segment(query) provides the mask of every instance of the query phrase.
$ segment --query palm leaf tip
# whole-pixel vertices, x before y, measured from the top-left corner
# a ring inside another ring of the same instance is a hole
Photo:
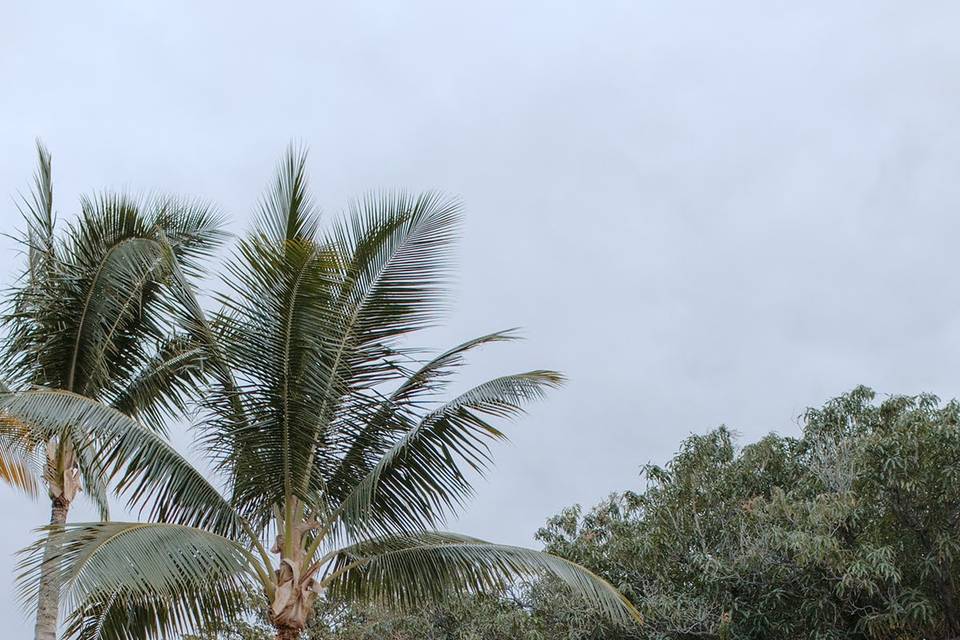
[[[162,235],[161,242],[169,245],[183,269],[193,277],[202,274],[201,259],[209,257],[220,248],[230,235],[225,229],[226,218],[217,208],[202,200],[168,196],[156,199],[151,204],[150,221],[156,229],[158,236]]]
[[[306,146],[291,142],[277,168],[274,181],[271,187],[261,198],[256,219],[256,227],[258,232],[278,244],[294,241],[312,241],[317,233],[319,214],[309,190],[309,183],[306,172],[308,153]]]

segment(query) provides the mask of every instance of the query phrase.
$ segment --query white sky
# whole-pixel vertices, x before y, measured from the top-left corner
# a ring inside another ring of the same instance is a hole
[[[572,383],[510,430],[512,444],[498,448],[498,465],[457,529],[504,542],[527,544],[546,517],[573,503],[592,504],[611,491],[636,486],[640,464],[666,461],[685,435],[726,423],[751,440],[770,430],[795,434],[800,411],[863,382],[886,394],[930,391],[952,398],[959,384],[960,302],[956,282],[960,145],[959,5],[955,2],[599,1],[553,2],[276,2],[8,2],[0,10],[0,195],[26,190],[34,166],[33,137],[42,136],[54,154],[56,200],[62,219],[74,214],[79,193],[106,187],[198,195],[220,204],[241,232],[287,141],[298,138],[312,147],[311,171],[318,200],[334,215],[351,196],[376,187],[437,188],[462,196],[469,214],[460,253],[462,275],[449,325],[429,337],[439,346],[500,328],[522,325],[529,341],[484,352],[470,373],[474,378],[542,366],[564,370]],[[33,539],[30,529],[47,521],[47,509],[0,487],[0,611],[7,639],[28,639],[33,628],[13,603],[13,553]],[[9,284],[19,259],[6,238],[0,240],[0,283]],[[11,198],[0,214],[5,233],[20,224]]]

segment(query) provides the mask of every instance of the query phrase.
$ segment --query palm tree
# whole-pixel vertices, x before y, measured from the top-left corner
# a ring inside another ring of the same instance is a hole
[[[67,633],[86,638],[158,638],[242,614],[249,589],[258,592],[279,640],[299,638],[318,596],[409,608],[462,593],[495,592],[519,578],[547,574],[561,579],[617,620],[628,623],[638,614],[612,586],[578,565],[550,555],[438,530],[471,494],[469,473],[487,468],[490,442],[504,437],[488,420],[519,416],[526,404],[562,382],[559,373],[537,370],[494,378],[441,402],[452,375],[473,348],[515,339],[510,330],[475,338],[429,359],[403,342],[408,334],[437,322],[444,308],[444,291],[459,216],[457,203],[436,195],[378,194],[358,201],[344,218],[322,230],[307,190],[304,153],[291,148],[259,208],[253,232],[241,242],[226,270],[219,311],[208,321],[184,285],[180,321],[195,342],[204,344],[208,380],[198,421],[198,442],[213,471],[200,473],[133,418],[79,396],[52,396],[46,391],[8,396],[1,406],[11,415],[46,427],[48,435],[95,431],[101,448],[96,461],[134,503],[149,504],[152,521],[73,524],[58,531],[56,556],[47,558],[73,608]],[[29,549],[22,566],[24,596],[37,593],[36,568],[45,561],[40,543]]]
[[[25,218],[27,267],[11,291],[9,307],[2,319],[7,332],[3,346],[2,372],[7,384],[0,383],[0,394],[9,398],[14,391],[31,393],[39,388],[55,394],[73,394],[103,403],[161,431],[165,414],[185,407],[186,396],[195,385],[202,353],[181,334],[171,333],[166,315],[176,299],[171,293],[171,265],[175,259],[191,272],[196,268],[197,259],[211,252],[222,240],[219,217],[206,205],[171,199],[143,200],[108,193],[82,200],[80,217],[60,233],[55,226],[50,154],[38,143],[39,167],[30,197],[23,198],[21,211]],[[16,482],[31,486],[24,462],[34,456],[42,461],[36,474],[44,480],[51,503],[51,528],[62,527],[77,493],[83,488],[105,518],[108,513],[105,478],[95,456],[96,433],[80,429],[50,433],[29,420],[3,415],[0,432]],[[59,603],[57,575],[48,563],[39,574],[35,636],[39,640],[52,640],[56,634]],[[52,538],[44,543],[44,555],[54,558],[56,551]]]

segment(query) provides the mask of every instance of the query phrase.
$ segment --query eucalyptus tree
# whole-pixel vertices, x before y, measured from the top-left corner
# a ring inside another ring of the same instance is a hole
[[[59,230],[54,210],[50,154],[38,144],[39,165],[31,194],[22,199],[26,268],[10,289],[7,310],[3,317],[6,333],[3,350],[0,405],[33,397],[83,397],[122,412],[161,433],[164,414],[183,409],[186,396],[196,383],[202,352],[182,333],[170,330],[169,307],[174,303],[172,265],[178,261],[178,273],[193,273],[199,261],[222,241],[219,216],[205,204],[173,199],[140,200],[124,195],[106,193],[82,199],[78,218]],[[108,513],[106,477],[95,456],[99,442],[96,431],[78,427],[53,433],[39,423],[11,412],[0,415],[0,428],[5,454],[0,457],[19,483],[28,488],[35,484],[24,463],[31,458],[41,461],[31,469],[44,483],[51,502],[51,527],[63,526],[77,494],[83,488],[105,519]],[[40,572],[35,636],[39,640],[52,640],[56,634],[59,587],[56,574],[47,563]],[[56,552],[51,540],[43,544],[45,556],[53,557]]]
[[[252,232],[242,240],[224,272],[218,311],[207,318],[184,286],[180,322],[194,342],[204,343],[207,384],[195,428],[210,471],[198,471],[127,415],[79,398],[12,397],[6,410],[56,433],[94,429],[101,441],[99,463],[133,501],[148,505],[152,522],[79,523],[61,529],[52,565],[73,608],[67,632],[81,638],[160,638],[242,615],[250,588],[255,590],[278,639],[299,638],[319,597],[409,609],[457,595],[498,591],[524,576],[553,574],[618,622],[632,622],[636,612],[612,586],[580,566],[554,556],[439,530],[471,494],[471,475],[488,467],[491,442],[504,436],[490,421],[514,417],[562,381],[555,371],[534,370],[493,378],[450,397],[443,394],[470,350],[515,339],[510,330],[475,338],[430,358],[407,343],[409,335],[441,319],[459,216],[459,204],[437,195],[376,194],[357,201],[343,217],[321,227],[306,184],[304,154],[291,149],[260,206]],[[37,544],[24,560],[26,594],[36,593],[35,570],[44,552]]]

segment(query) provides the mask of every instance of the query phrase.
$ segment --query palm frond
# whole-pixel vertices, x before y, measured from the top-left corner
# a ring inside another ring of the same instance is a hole
[[[91,466],[83,474],[89,477],[98,474],[107,481],[114,480],[116,493],[126,496],[130,507],[139,507],[150,519],[199,527],[231,537],[237,536],[241,526],[235,511],[205,476],[195,469],[162,437],[119,411],[91,399],[65,391],[36,388],[28,391],[0,394],[0,415],[11,417],[30,427],[23,440],[27,447],[56,438],[69,442],[76,452],[93,451],[91,455],[80,455],[77,461]]]
[[[39,494],[39,487],[30,465],[11,456],[8,451],[0,451],[0,480],[21,491],[32,498],[36,498]]]
[[[165,418],[183,416],[188,410],[188,401],[197,394],[203,385],[205,376],[204,365],[207,353],[203,346],[197,345],[185,336],[175,336],[164,341],[157,350],[124,385],[110,401],[111,406],[149,426],[159,433],[165,433]]]
[[[171,248],[178,266],[192,278],[203,275],[201,261],[212,256],[214,252],[220,248],[229,235],[224,229],[225,218],[217,209],[205,202],[178,197],[163,197],[150,203],[147,220],[153,231],[153,238],[159,240],[161,235],[165,243]]]
[[[344,280],[339,293],[338,305],[345,310],[346,321],[343,327],[349,340],[361,343],[372,340],[384,341],[432,324],[446,308],[446,287],[451,276],[452,250],[460,220],[460,203],[436,193],[413,195],[400,192],[368,195],[354,204],[344,221],[335,223],[329,233],[326,244],[334,248],[344,259]]]
[[[392,401],[396,404],[403,404],[426,393],[432,392],[443,388],[439,383],[446,380],[456,369],[463,365],[466,354],[474,349],[493,343],[514,341],[520,339],[515,329],[509,329],[488,334],[474,338],[458,345],[433,358],[422,366],[405,380],[392,395]]]
[[[132,596],[124,592],[98,594],[89,597],[66,618],[63,637],[75,640],[143,640],[191,637],[197,632],[238,619],[248,611],[246,590],[229,585],[218,584],[186,588],[176,595]]]
[[[372,539],[344,550],[321,580],[321,584],[329,589],[332,595],[352,601],[366,601],[409,611],[457,595],[483,593],[497,594],[521,579],[556,577],[575,593],[586,599],[613,620],[625,625],[639,621],[640,615],[628,600],[607,582],[580,565],[552,555],[523,548],[493,544],[462,535],[436,532]]]
[[[476,386],[428,414],[403,434],[353,488],[339,508],[344,525],[349,529],[384,531],[417,529],[441,524],[447,512],[456,510],[470,493],[471,486],[461,467],[463,463],[481,474],[490,462],[488,442],[504,438],[503,434],[481,416],[514,417],[522,413],[525,403],[543,397],[547,389],[558,386],[563,380],[559,373],[548,371],[533,371],[494,379]]]
[[[312,241],[318,229],[318,213],[309,194],[306,172],[307,150],[291,143],[277,169],[275,180],[270,190],[262,197],[256,220],[256,231],[268,238],[278,247],[289,241]]]
[[[302,476],[302,491],[326,489],[322,481],[333,475],[356,430],[340,431],[340,427],[358,423],[359,419],[349,420],[351,411],[365,416],[378,386],[400,379],[404,372],[392,361],[398,354],[396,338],[434,323],[444,307],[445,287],[449,274],[451,248],[459,218],[459,204],[436,194],[409,195],[400,193],[371,195],[355,204],[345,221],[334,224],[322,244],[339,256],[331,306],[323,325],[316,327],[312,340],[323,347],[313,375],[303,380],[303,397],[310,398],[310,438],[319,444],[310,451]]]
[[[396,419],[398,415],[411,414],[434,394],[444,389],[454,371],[463,365],[466,354],[472,350],[487,344],[518,339],[515,330],[508,330],[477,337],[454,347],[428,361],[408,376],[387,398],[376,404],[370,414],[360,416],[349,446],[328,483],[328,490],[335,499],[343,499],[363,476],[371,470],[390,447],[394,445],[399,431],[405,431],[408,425]]]
[[[25,549],[18,565],[21,600],[30,607],[39,586],[40,565],[45,562],[55,571],[56,582],[61,585],[61,600],[73,614],[69,625],[72,632],[86,638],[164,637],[171,632],[183,633],[236,612],[254,571],[249,553],[242,545],[217,535],[194,528],[170,524],[105,522],[72,524],[50,531],[50,546],[45,538]],[[138,635],[125,635],[134,630]]]
[[[208,374],[229,394],[236,394],[238,387],[233,371],[218,333],[211,324],[198,299],[194,285],[181,268],[180,261],[176,259],[175,249],[161,230],[159,240],[169,255],[170,275],[170,295],[167,303],[166,312],[177,324],[180,330],[188,336],[191,343],[204,350],[203,358],[208,367]],[[234,403],[234,408],[239,411],[240,407]],[[234,417],[239,420],[239,416]]]
[[[113,245],[107,252],[94,274],[83,298],[81,307],[77,311],[78,317],[65,384],[66,389],[83,393],[90,393],[109,383],[112,374],[111,365],[116,357],[129,357],[123,350],[123,346],[132,346],[126,338],[124,328],[142,311],[141,300],[143,287],[152,279],[156,278],[164,258],[161,248],[155,241],[144,238],[130,238]]]
[[[41,282],[56,259],[54,244],[54,232],[56,220],[53,205],[52,170],[52,157],[45,147],[38,139],[37,144],[38,167],[34,177],[33,187],[29,197],[22,197],[19,208],[26,224],[26,240],[29,266],[28,275],[33,282]]]

